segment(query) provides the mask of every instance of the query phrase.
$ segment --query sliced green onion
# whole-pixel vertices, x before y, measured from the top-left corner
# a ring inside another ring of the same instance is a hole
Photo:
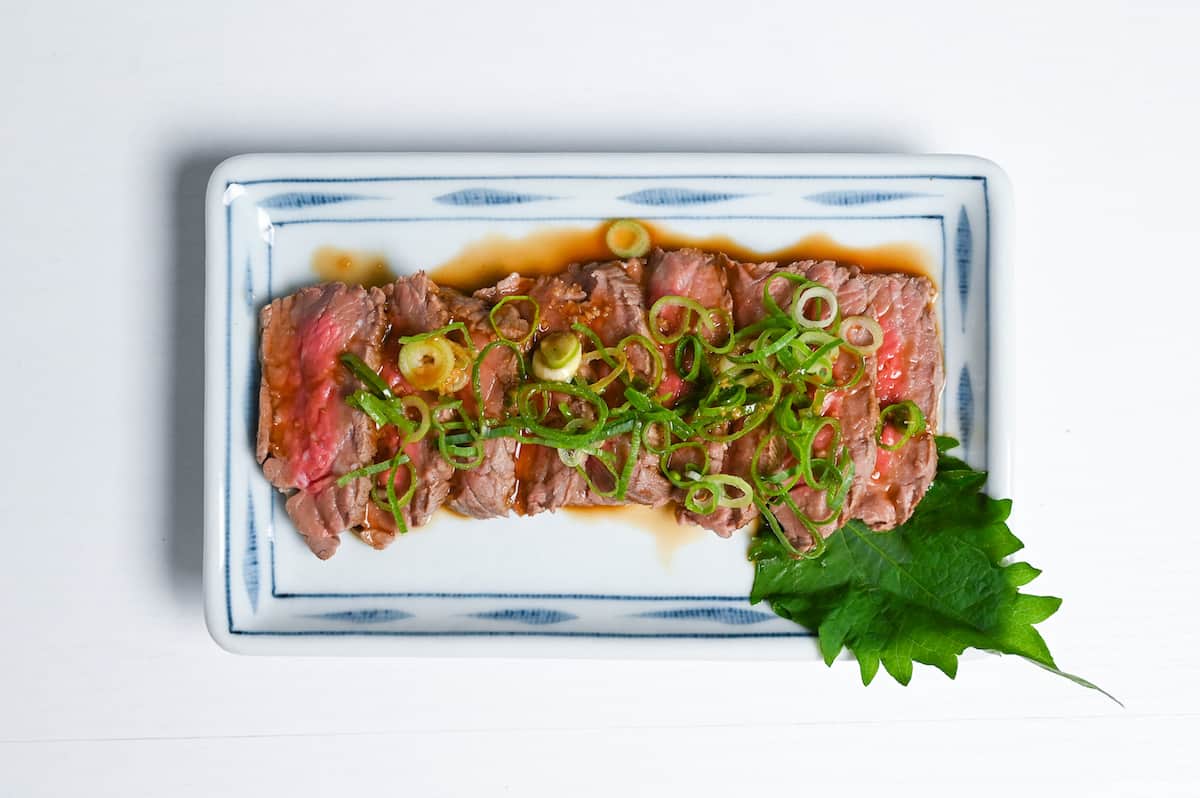
[[[395,467],[390,459],[384,461],[360,468],[345,474],[336,481],[337,487],[342,487],[357,479],[372,476]]]
[[[653,403],[651,399],[631,387],[627,387],[624,393],[625,397],[634,408],[643,412],[648,411],[653,407]]]
[[[454,322],[438,329],[409,336],[402,336],[397,339],[399,344],[404,345],[411,343],[420,342],[439,337],[451,340],[451,334],[458,333],[462,338],[462,346],[473,355],[476,351],[474,341],[465,323],[461,322]]]
[[[595,351],[584,354],[581,358],[581,366],[599,360],[610,366],[609,374],[588,384],[588,388],[598,394],[602,393],[614,382],[624,374],[628,364],[624,352],[617,350],[607,350]],[[615,359],[617,365],[612,365]]]
[[[876,320],[867,316],[858,315],[844,318],[841,323],[839,330],[839,335],[846,346],[861,355],[866,356],[873,354],[881,347],[884,341],[884,334],[881,326]],[[854,342],[859,333],[870,335],[870,339],[865,345]]]
[[[724,354],[730,351],[734,344],[734,323],[731,313],[723,308],[715,308],[707,311],[702,317],[702,325],[711,332],[726,330],[726,340],[724,344],[716,344],[706,338],[703,339],[706,347],[710,352],[717,354]]]
[[[489,320],[496,337],[500,340],[515,343],[523,347],[531,340],[538,330],[540,318],[540,304],[531,297],[526,295],[509,295],[502,298],[489,312]],[[528,302],[533,308],[532,318],[529,323],[529,329],[525,336],[519,339],[511,339],[504,335],[500,329],[496,314],[506,305],[518,302]]]
[[[642,425],[636,423],[630,433],[629,443],[630,447],[624,464],[620,472],[617,476],[617,483],[614,498],[618,500],[624,500],[632,475],[633,469],[637,461],[642,440]]]
[[[440,336],[433,336],[425,339],[411,341],[402,345],[398,358],[398,365],[401,373],[411,385],[419,390],[441,390],[452,375],[455,362],[455,355],[448,340]]]
[[[838,305],[836,294],[824,285],[815,284],[797,290],[793,303],[791,313],[796,323],[805,328],[826,328],[833,324],[838,314]],[[809,302],[816,302],[819,315],[816,319],[808,317],[805,310]]]
[[[743,479],[734,475],[722,474],[714,474],[705,479],[711,485],[724,486],[719,491],[719,498],[718,502],[721,507],[736,509],[743,509],[749,507],[753,501],[753,488]],[[726,488],[733,488],[739,493],[735,496],[730,496]]]
[[[384,380],[359,357],[350,352],[345,352],[340,355],[340,360],[352,373],[377,394],[381,397],[387,398],[391,396],[390,389]]]
[[[551,366],[547,361],[544,353],[540,348],[532,357],[531,365],[533,373],[538,379],[555,382],[567,382],[575,376],[581,361],[580,351],[575,352],[574,357],[565,361],[563,365],[558,367]]]
[[[699,515],[709,515],[715,512],[719,506],[719,499],[716,489],[707,481],[697,481],[686,491],[684,504],[687,509]]]
[[[693,335],[686,335],[677,345],[675,349],[674,360],[675,369],[684,381],[693,382],[699,379],[703,374],[706,366],[704,358],[703,341],[700,337]],[[690,363],[688,367],[684,367],[685,362]]]
[[[658,344],[673,344],[689,333],[698,333],[701,328],[708,332],[710,336],[697,336],[706,350],[718,354],[722,354],[730,350],[734,344],[733,322],[731,314],[723,308],[708,308],[691,298],[669,294],[660,298],[652,305],[648,314],[647,321],[651,336]],[[680,319],[674,330],[665,330],[661,315],[668,310],[681,310]],[[711,340],[711,335],[718,333],[725,330],[725,343],[718,344]]]
[[[360,390],[345,398],[346,403],[350,406],[360,410],[370,417],[377,427],[382,427],[396,422],[403,419],[403,415],[396,412],[391,399],[381,398],[365,390]]]
[[[453,365],[450,373],[438,391],[444,393],[455,393],[463,389],[470,382],[474,360],[473,356],[462,346],[451,340],[446,339],[453,354]]]
[[[793,559],[802,559],[806,557],[805,553],[794,546],[787,537],[772,509],[766,502],[756,499],[755,504],[759,511],[762,518],[767,524],[768,528],[784,547]]]
[[[825,543],[816,523],[802,510],[798,506],[789,494],[785,494],[781,497],[783,503],[788,507],[809,533],[813,541],[813,546],[801,554],[801,558],[816,559],[825,551]]]
[[[656,345],[648,338],[639,334],[632,334],[624,338],[617,344],[616,348],[625,354],[629,347],[633,346],[642,348],[650,358],[652,371],[649,380],[648,387],[652,389],[657,388],[662,381],[665,368],[663,357]],[[632,366],[627,366],[626,370],[632,377]]]
[[[771,290],[772,285],[777,281],[781,281],[795,283],[797,287],[793,296],[800,294],[807,287],[820,285],[799,274],[785,271],[776,271],[765,280],[763,286],[763,305],[768,317],[757,324],[764,325],[776,319],[782,318],[791,320],[790,316],[783,311],[775,300]],[[753,330],[756,324],[747,329]]]
[[[829,379],[825,380],[826,384],[834,390],[845,391],[853,390],[861,381],[867,372],[866,362],[864,356],[852,350],[847,350],[848,355],[853,358],[855,365],[854,371],[849,378],[841,382],[836,382],[833,378],[832,367],[830,371]]]
[[[561,448],[557,450],[561,463],[569,467],[578,467],[583,465],[592,452],[587,449],[571,449]]]
[[[519,345],[513,342],[504,340],[496,340],[485,345],[473,363],[471,374],[472,393],[476,404],[476,411],[479,415],[481,424],[488,421],[484,400],[482,394],[481,369],[486,359],[494,349],[506,348],[512,351],[516,361],[519,379],[524,380],[527,375],[524,358]]]
[[[899,449],[911,439],[924,433],[926,428],[926,421],[923,413],[916,403],[910,400],[906,400],[901,402],[882,408],[876,430],[876,436],[879,447],[887,451],[895,451]],[[897,441],[889,445],[884,443],[882,438],[885,425],[892,421],[893,417],[898,421],[903,418],[902,437]]]
[[[649,232],[644,226],[633,220],[623,219],[612,223],[606,232],[605,239],[607,245],[614,255],[620,258],[635,258],[644,256],[649,250],[651,245],[651,240]]]
[[[571,325],[571,329],[586,338],[591,344],[595,352],[601,355],[610,366],[616,368],[617,364],[615,360],[607,354],[609,350],[597,334],[590,328],[580,323],[576,322]]]
[[[419,396],[411,395],[400,398],[399,402],[405,411],[414,410],[418,413],[419,417],[415,426],[405,439],[404,444],[410,444],[419,441],[425,437],[431,427],[431,416],[428,404]]]
[[[545,363],[552,368],[557,369],[565,367],[572,363],[577,367],[582,353],[581,343],[576,335],[570,332],[561,331],[549,334],[540,341],[539,350]]]
[[[406,534],[408,530],[403,514],[403,510],[411,501],[414,495],[418,480],[415,468],[410,458],[400,453],[391,462],[393,467],[385,473],[386,487],[385,491],[386,501],[385,508],[389,510],[400,534]],[[396,470],[400,465],[404,465],[409,473],[409,485],[403,496],[397,497],[395,486]],[[372,495],[378,504],[384,504],[378,498],[373,490]]]
[[[432,425],[437,435],[437,447],[444,460],[454,468],[460,470],[468,470],[479,467],[485,456],[484,445],[479,433],[469,417],[463,413],[463,404],[461,400],[441,403],[432,410]]]
[[[690,465],[689,471],[703,475],[710,468],[711,460],[707,447],[701,441],[686,441],[678,444],[665,446],[660,455],[660,469],[670,482],[677,488],[685,489],[689,487],[697,480],[673,467],[672,461],[677,452],[694,449],[700,452],[701,462],[699,466]]]

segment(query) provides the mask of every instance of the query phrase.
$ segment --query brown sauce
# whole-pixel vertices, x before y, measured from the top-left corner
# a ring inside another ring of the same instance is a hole
[[[338,282],[368,286],[382,286],[394,281],[396,277],[388,265],[386,260],[380,253],[349,250],[328,246],[321,246],[312,254],[312,269],[323,281]]]
[[[514,272],[527,276],[557,273],[570,263],[610,260],[614,258],[604,241],[609,222],[605,222],[592,227],[561,227],[541,229],[519,239],[495,233],[468,244],[451,259],[430,270],[430,277],[436,281],[467,292],[485,287]],[[906,273],[933,278],[931,254],[914,243],[899,242],[864,248],[851,247],[838,242],[826,234],[812,234],[780,249],[759,251],[746,246],[725,235],[691,236],[658,224],[638,220],[649,231],[653,246],[669,249],[690,247],[712,252],[721,252],[736,260],[755,262],[790,262],[800,260],[833,260],[846,264],[855,264],[867,271]]]
[[[616,523],[629,525],[651,534],[655,540],[657,557],[662,565],[669,566],[676,553],[685,546],[699,541],[713,535],[710,531],[691,524],[680,523],[676,520],[674,507],[670,505],[659,508],[637,505],[573,507],[562,508],[573,520],[594,523]]]
[[[527,492],[522,487],[535,478],[534,470],[536,466],[536,459],[539,446],[517,442],[516,447],[514,471],[515,478],[513,494],[508,501],[516,513],[524,515],[527,511],[525,500]]]

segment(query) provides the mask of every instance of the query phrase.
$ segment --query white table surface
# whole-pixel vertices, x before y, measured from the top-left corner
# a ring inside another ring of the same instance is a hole
[[[0,795],[351,795],[371,790],[408,795],[712,794],[834,786],[846,794],[1200,795],[1192,738],[1199,736],[1200,521],[1190,503],[1197,491],[1195,354],[1200,172],[1200,5],[1192,2],[994,3],[988,11],[966,2],[774,3],[607,4],[278,2],[17,3],[0,5],[0,348],[4,373],[0,404]],[[206,176],[223,157],[248,150],[704,150],[964,152],[992,158],[1008,170],[1016,191],[1020,313],[1014,527],[1044,575],[1036,587],[1067,598],[1061,612],[1041,627],[1061,665],[1095,680],[1125,700],[1125,709],[1017,660],[985,657],[965,662],[956,682],[922,668],[907,689],[881,678],[864,690],[853,664],[564,661],[245,658],[225,654],[210,641],[200,616],[203,198]]]

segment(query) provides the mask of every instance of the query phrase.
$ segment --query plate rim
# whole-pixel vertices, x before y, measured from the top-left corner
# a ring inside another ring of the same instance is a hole
[[[1005,496],[1012,496],[1014,346],[1011,326],[1016,278],[1012,261],[1013,196],[1008,175],[995,162],[974,155],[924,155],[865,153],[443,152],[285,153],[261,152],[236,155],[222,161],[213,171],[206,190],[205,259],[204,565],[203,585],[206,626],[218,645],[233,653],[274,654],[496,656],[656,658],[797,659],[796,638],[739,638],[737,646],[714,646],[706,639],[620,639],[636,645],[608,645],[605,638],[540,637],[504,638],[510,645],[498,647],[484,637],[402,637],[402,648],[393,640],[371,639],[359,634],[324,637],[234,635],[226,622],[232,600],[221,576],[226,552],[223,534],[225,474],[218,464],[225,455],[224,439],[218,433],[225,419],[216,376],[223,350],[217,335],[225,305],[223,261],[228,185],[251,183],[271,175],[304,183],[339,178],[375,180],[404,179],[424,170],[453,180],[509,172],[518,167],[530,178],[550,177],[567,165],[581,177],[589,172],[608,177],[650,168],[657,175],[704,178],[736,177],[765,178],[787,170],[814,176],[919,177],[929,173],[983,176],[988,229],[986,323],[989,354],[985,424],[987,429],[989,485]],[[378,174],[380,165],[387,165],[389,175]],[[688,174],[708,170],[715,174]]]

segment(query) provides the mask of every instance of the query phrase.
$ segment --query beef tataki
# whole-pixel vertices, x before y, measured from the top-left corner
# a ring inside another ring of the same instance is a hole
[[[435,283],[422,273],[403,278],[379,290],[325,283],[272,302],[261,312],[261,384],[257,456],[270,483],[289,494],[287,509],[309,546],[321,559],[333,555],[343,530],[352,529],[374,548],[386,547],[404,526],[419,527],[442,505],[477,519],[619,503],[659,506],[675,501],[679,519],[727,536],[756,519],[764,506],[794,546],[803,548],[855,518],[881,531],[906,521],[935,477],[937,454],[933,439],[944,372],[930,280],[909,275],[872,273],[827,261],[745,263],[691,248],[625,260],[571,265],[557,274],[529,277],[514,274],[470,296]],[[350,407],[346,397],[364,387],[340,357],[353,353],[380,377]],[[796,293],[814,283],[816,313],[836,297],[838,310],[825,320],[791,307]],[[437,365],[439,347],[447,378],[422,380],[412,358]],[[926,430],[907,439],[901,425],[913,405],[924,415]],[[391,480],[401,499],[389,509],[378,502]],[[421,414],[420,433],[395,412]],[[370,464],[373,477],[338,479]],[[406,338],[440,330],[439,337]]]
[[[337,478],[372,462],[377,448],[373,421],[345,404],[345,398],[360,386],[338,359],[343,352],[351,352],[376,369],[380,364],[380,344],[384,328],[384,292],[332,283],[300,290],[265,307],[260,315],[262,380],[260,389],[257,457],[274,487],[293,492],[285,507],[314,554],[325,560],[335,552],[341,532],[364,522],[369,500],[369,479],[357,479],[339,488]]]

